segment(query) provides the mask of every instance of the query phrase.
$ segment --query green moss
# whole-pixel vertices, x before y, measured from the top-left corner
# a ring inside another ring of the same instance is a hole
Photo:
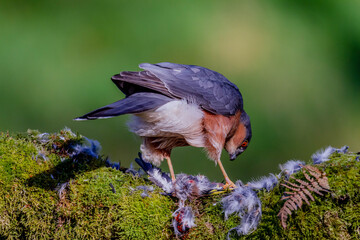
[[[81,142],[81,136],[72,134],[66,130],[57,134],[49,135],[46,142],[39,140],[39,133],[35,131],[29,131],[29,135],[23,136],[11,137],[3,133],[0,136],[0,238],[63,239],[79,239],[90,238],[99,239],[106,238],[141,239],[168,239],[172,233],[170,226],[172,212],[175,206],[173,200],[160,194],[160,189],[156,189],[148,198],[140,198],[141,191],[132,191],[136,186],[150,184],[141,178],[136,178],[128,174],[105,167],[105,161],[101,158],[79,159],[75,162],[69,158],[71,152],[70,145]],[[58,183],[63,183],[69,180],[69,186],[61,198],[54,190]],[[117,192],[111,192],[110,182]],[[45,154],[45,158],[39,157],[39,153]]]
[[[355,156],[350,154],[333,154],[330,161],[316,166],[321,170],[326,172],[332,192],[321,196],[314,194],[315,200],[310,206],[304,204],[302,208],[293,213],[289,218],[287,224],[287,229],[283,229],[280,224],[279,220],[276,216],[285,201],[279,201],[285,189],[286,188],[279,186],[269,193],[263,192],[258,193],[263,205],[263,215],[262,220],[257,231],[243,238],[252,239],[301,239],[305,238],[324,239],[342,239],[359,238],[360,228],[359,229],[360,193],[360,162],[355,161]],[[299,172],[293,176],[299,179],[304,179],[303,173]]]
[[[0,239],[170,239],[175,238],[171,225],[172,213],[177,207],[177,200],[160,194],[162,190],[155,187],[155,191],[150,193],[150,197],[141,198],[141,191],[133,190],[140,185],[151,185],[149,181],[105,167],[105,160],[101,157],[97,158],[86,156],[80,156],[74,161],[71,157],[71,146],[82,141],[83,137],[65,129],[59,133],[48,135],[42,135],[36,131],[30,131],[26,134],[11,136],[4,133],[0,133]],[[281,226],[277,215],[284,202],[280,200],[285,188],[279,185],[271,192],[259,191],[257,195],[261,198],[263,215],[259,228],[250,235],[240,237],[233,235],[233,239],[295,239],[312,238],[341,239],[358,238],[360,230],[360,198],[360,174],[359,170],[360,162],[355,161],[355,156],[350,154],[334,154],[330,161],[317,166],[327,173],[332,191],[324,196],[315,196],[315,201],[309,206],[305,205],[290,216],[287,222],[288,228],[284,230]],[[226,222],[219,203],[222,195],[199,198],[190,203],[196,215],[196,227],[190,230],[187,239],[225,239],[228,231],[240,223],[240,219],[232,215]],[[54,190],[58,184],[68,182],[68,186],[61,196]],[[305,178],[300,171],[294,176],[301,179]],[[115,193],[111,190],[110,183],[115,187]]]

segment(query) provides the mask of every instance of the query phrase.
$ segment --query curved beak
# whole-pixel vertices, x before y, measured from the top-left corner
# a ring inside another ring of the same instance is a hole
[[[245,149],[237,149],[235,153],[229,153],[230,159],[231,161],[235,160],[237,156],[244,152]]]
[[[233,154],[229,154],[231,162],[232,160],[233,162],[236,158],[237,156],[234,152]]]

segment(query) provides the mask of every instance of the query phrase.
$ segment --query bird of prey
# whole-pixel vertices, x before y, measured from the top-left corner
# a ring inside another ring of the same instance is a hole
[[[170,157],[172,149],[181,146],[191,146],[205,148],[209,158],[219,165],[226,182],[224,188],[236,186],[228,176],[221,162],[220,158],[223,147],[228,153],[232,161],[247,148],[252,136],[250,119],[243,107],[243,99],[238,87],[219,73],[206,68],[194,65],[187,65],[164,62],[155,64],[143,63],[138,66],[145,71],[134,72],[130,71],[125,71],[115,75],[111,79],[121,91],[125,94],[125,98],[79,117],[74,120],[87,120],[109,118],[125,114],[132,114],[133,116],[128,125],[130,130],[142,138],[140,149],[145,160],[158,166],[165,158],[168,164],[172,180],[175,181],[175,176]]]

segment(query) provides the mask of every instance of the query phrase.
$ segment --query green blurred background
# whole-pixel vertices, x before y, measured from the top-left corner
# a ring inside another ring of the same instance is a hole
[[[126,123],[128,116],[96,121],[74,122],[73,118],[124,97],[110,80],[110,76],[124,70],[139,70],[137,64],[144,62],[156,63],[165,61],[204,66],[219,72],[237,84],[243,95],[245,108],[252,120],[253,138],[248,150],[235,161],[230,163],[227,155],[223,154],[223,163],[231,178],[246,181],[273,172],[278,172],[278,164],[290,159],[308,159],[314,151],[329,145],[339,147],[348,144],[351,151],[360,151],[360,95],[360,1],[321,1],[256,1],[252,0],[244,1],[89,1],[38,1],[2,1],[0,5],[0,131],[25,131],[29,128],[49,132],[57,131],[65,126],[86,136],[100,141],[103,148],[102,153],[109,156],[112,161],[121,161],[122,165],[129,166],[139,150],[140,139],[127,131]],[[205,174],[213,180],[222,180],[221,172],[206,156],[201,149],[188,147],[175,149],[173,153],[173,162],[176,173]],[[166,162],[161,167],[167,169]]]

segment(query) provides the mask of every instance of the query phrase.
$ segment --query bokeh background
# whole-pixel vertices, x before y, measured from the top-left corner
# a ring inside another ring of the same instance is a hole
[[[291,159],[308,160],[313,152],[329,145],[337,147],[349,145],[352,152],[360,151],[360,13],[360,2],[331,0],[321,1],[253,1],[212,1],[208,0],[188,1],[69,1],[16,1],[2,1],[0,11],[0,131],[23,132],[29,128],[47,132],[54,132],[66,126],[90,138],[100,141],[103,148],[102,153],[128,167],[138,152],[140,139],[127,131],[126,124],[128,116],[96,121],[74,122],[73,118],[120,99],[123,95],[109,79],[112,75],[124,70],[139,70],[137,64],[144,62],[156,63],[165,61],[204,66],[219,72],[237,84],[243,95],[245,108],[251,118],[253,129],[253,139],[246,152],[232,163],[224,153],[223,162],[231,178],[246,181],[273,172],[278,172],[278,164]],[[213,180],[223,180],[220,170],[209,160],[201,149],[188,147],[176,149],[173,153],[174,171],[194,174],[203,173]],[[168,169],[165,162],[162,167]]]

